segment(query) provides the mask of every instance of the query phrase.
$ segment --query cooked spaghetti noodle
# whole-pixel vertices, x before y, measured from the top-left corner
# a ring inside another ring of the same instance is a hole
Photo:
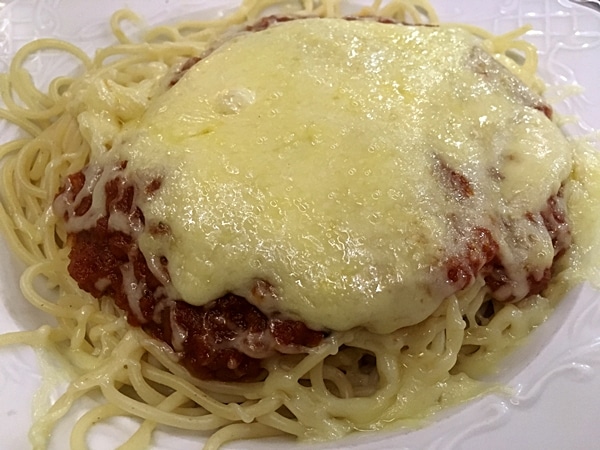
[[[114,417],[129,416],[140,419],[140,426],[121,449],[150,447],[154,430],[161,426],[203,432],[208,438],[205,449],[215,449],[228,441],[284,434],[310,441],[335,440],[355,430],[376,430],[391,423],[413,427],[440,409],[474,397],[492,387],[478,380],[481,374],[546,318],[566,288],[583,277],[582,270],[599,240],[580,231],[597,227],[598,205],[590,208],[600,189],[592,174],[599,164],[589,165],[596,156],[579,152],[565,195],[572,213],[575,244],[563,256],[551,287],[541,295],[532,295],[514,304],[490,300],[483,279],[478,279],[457,294],[448,296],[426,320],[388,333],[375,333],[361,327],[332,332],[317,346],[304,353],[269,357],[263,361],[266,378],[248,382],[232,382],[197,379],[179,364],[176,352],[168,345],[127,324],[125,314],[108,298],[97,299],[81,290],[67,271],[70,250],[64,223],[52,210],[53,201],[68,175],[79,172],[115,144],[111,139],[141,116],[185,60],[205,53],[235,26],[256,22],[268,7],[299,16],[340,17],[344,12],[339,1],[303,1],[290,10],[278,0],[245,0],[236,11],[222,19],[203,22],[187,22],[145,30],[141,40],[124,32],[123,22],[140,22],[130,11],[118,11],[110,22],[117,44],[98,50],[92,59],[69,43],[48,39],[31,42],[16,53],[8,73],[0,77],[0,91],[5,106],[0,115],[20,128],[26,136],[0,147],[2,156],[0,226],[13,252],[29,266],[20,280],[23,294],[34,306],[56,318],[57,326],[2,335],[0,345],[22,344],[59,351],[77,373],[62,396],[34,423],[30,437],[34,448],[44,448],[55,425],[84,396],[100,392],[105,401],[79,418],[71,434],[70,448],[86,448],[86,436],[95,423]],[[499,36],[466,27],[483,41],[482,46],[534,90],[543,86],[535,74],[537,63],[535,48],[518,39],[522,31]],[[38,90],[22,65],[30,55],[53,48],[68,52],[81,61],[83,75],[54,79],[46,94]],[[437,23],[435,12],[425,0],[376,1],[357,15],[388,17],[404,23]],[[44,279],[46,287],[40,289],[38,279]]]

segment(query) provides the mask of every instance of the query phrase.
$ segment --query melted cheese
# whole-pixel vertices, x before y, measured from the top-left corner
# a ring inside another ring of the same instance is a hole
[[[162,188],[140,203],[148,228],[161,222],[169,227],[169,234],[140,233],[140,246],[149,261],[166,256],[172,285],[187,303],[203,305],[230,291],[247,297],[258,279],[272,284],[273,296],[253,300],[262,311],[276,310],[306,322],[310,327],[342,330],[361,325],[377,332],[386,332],[424,320],[455,289],[447,279],[444,263],[450,255],[459,255],[466,245],[461,231],[481,225],[491,230],[511,278],[525,284],[528,272],[551,265],[553,246],[542,223],[526,219],[527,212],[539,212],[570,172],[570,146],[559,130],[540,112],[528,106],[503,83],[472,68],[474,38],[462,29],[394,26],[368,21],[305,19],[274,26],[262,32],[237,36],[193,67],[173,88],[155,100],[141,120],[127,130],[115,150],[121,160],[128,160],[127,172],[162,176]],[[435,172],[440,161],[467,179],[474,195],[458,196]]]

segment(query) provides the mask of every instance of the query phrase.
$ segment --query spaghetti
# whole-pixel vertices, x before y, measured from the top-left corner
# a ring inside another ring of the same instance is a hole
[[[284,434],[311,441],[335,440],[355,430],[378,430],[391,423],[413,427],[436,411],[481,394],[493,387],[479,381],[481,374],[546,318],[567,287],[589,275],[583,272],[598,247],[598,237],[581,230],[597,229],[599,190],[591,172],[598,169],[597,156],[579,149],[561,195],[569,205],[574,243],[555,264],[552,285],[541,295],[534,293],[515,303],[492,299],[485,279],[481,275],[442,300],[426,318],[388,333],[374,332],[363,325],[330,332],[318,345],[295,354],[278,354],[261,360],[266,376],[241,383],[195,378],[180,363],[175,347],[127,324],[128,316],[106,295],[97,299],[83,291],[68,274],[70,243],[68,224],[51,208],[69,175],[81,172],[123,143],[116,140],[143,116],[184,69],[187,60],[209,54],[240,33],[241,25],[256,23],[267,8],[278,7],[281,13],[302,17],[340,17],[343,13],[339,1],[305,1],[289,10],[279,1],[245,0],[238,10],[222,19],[157,27],[146,31],[140,42],[123,31],[124,22],[138,23],[131,11],[116,12],[110,23],[118,43],[98,51],[92,59],[68,43],[45,39],[26,45],[16,54],[9,72],[0,78],[0,89],[5,107],[0,114],[29,135],[4,145],[0,150],[2,159],[0,225],[13,252],[29,266],[20,280],[23,294],[34,306],[56,318],[57,326],[1,336],[0,345],[23,344],[59,351],[77,374],[65,392],[33,426],[30,436],[34,448],[45,448],[53,428],[80,398],[99,392],[106,401],[83,414],[72,430],[70,448],[86,448],[86,437],[93,424],[113,417],[128,416],[140,419],[140,427],[121,448],[129,449],[150,447],[154,430],[160,426],[197,431],[209,436],[205,449],[216,449],[228,441]],[[482,46],[529,87],[519,89],[520,101],[530,102],[528,91],[542,88],[536,74],[536,50],[518,39],[521,31],[497,37],[476,29],[464,27],[483,42]],[[28,55],[53,47],[79,58],[85,73],[76,77],[61,77],[51,82],[47,94],[39,91],[22,66]],[[409,24],[437,23],[437,17],[427,1],[397,0],[384,4],[378,1],[358,12],[357,16],[382,17]],[[461,197],[470,195],[461,178],[440,162],[437,167]],[[39,289],[38,279],[46,281],[47,289]]]

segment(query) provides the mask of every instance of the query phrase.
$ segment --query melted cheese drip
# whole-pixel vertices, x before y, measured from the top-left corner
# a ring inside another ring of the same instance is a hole
[[[551,265],[553,247],[543,225],[525,218],[527,211],[539,212],[570,172],[570,146],[559,130],[544,115],[507,91],[507,84],[478,73],[472,67],[474,38],[461,29],[394,26],[367,21],[350,22],[336,19],[305,19],[274,26],[262,32],[238,36],[193,67],[174,87],[154,101],[143,118],[126,132],[116,150],[120,159],[129,161],[126,171],[162,176],[162,188],[140,205],[148,225],[164,223],[171,229],[169,235],[140,234],[140,246],[147,258],[168,257],[171,282],[186,302],[204,305],[230,291],[247,297],[258,279],[271,283],[274,295],[256,303],[263,311],[278,310],[313,327],[342,330],[362,325],[375,332],[386,332],[424,320],[454,289],[442,264],[448,256],[459,254],[466,244],[460,231],[480,225],[491,230],[512,278],[524,284],[530,270]],[[439,160],[467,178],[474,195],[460,200],[434,172]]]

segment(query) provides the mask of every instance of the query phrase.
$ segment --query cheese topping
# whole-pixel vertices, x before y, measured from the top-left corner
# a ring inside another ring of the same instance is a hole
[[[527,217],[529,212],[540,212],[570,172],[570,143],[543,113],[528,105],[503,81],[474,67],[476,38],[458,28],[418,27],[333,19],[303,19],[270,27],[265,31],[237,36],[191,68],[175,86],[154,101],[140,121],[128,128],[112,151],[128,163],[126,172],[162,177],[161,186],[152,196],[139,200],[148,230],[160,223],[169,233],[142,232],[138,242],[148,261],[166,257],[171,283],[183,300],[196,305],[206,304],[228,292],[247,297],[259,279],[271,284],[273,295],[254,302],[264,311],[280,311],[317,329],[345,330],[359,325],[381,334],[424,320],[456,287],[448,280],[445,262],[465,250],[465,231],[480,227],[490,230],[517,291],[530,273],[550,267],[555,252],[544,224]],[[444,180],[444,171],[459,175],[457,179]]]

